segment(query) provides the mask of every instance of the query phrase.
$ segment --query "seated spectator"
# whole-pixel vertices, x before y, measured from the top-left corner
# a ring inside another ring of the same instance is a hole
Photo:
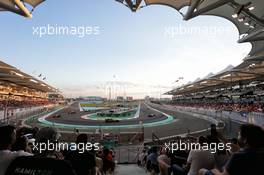
[[[173,165],[176,165],[180,167],[183,167],[183,165],[186,165],[188,154],[187,150],[182,150],[179,149],[175,150],[172,154],[171,152],[169,156],[171,160],[171,164]],[[180,145],[180,141],[182,141],[182,138],[180,137],[179,136],[175,142],[174,140],[173,143],[176,143],[176,141],[179,146]]]
[[[246,175],[263,174],[264,150],[264,132],[261,127],[253,125],[247,124],[243,125],[241,125],[240,129],[239,138],[239,142],[240,146],[244,149],[238,152],[233,154],[229,161],[227,163],[223,172],[219,172],[221,171],[215,169],[211,171],[204,171],[204,174],[225,175]]]
[[[28,145],[28,139],[24,136],[20,136],[22,137],[18,137],[12,148],[13,151],[17,151],[18,154],[31,156],[33,155],[31,151],[31,149]]]
[[[167,152],[165,148],[162,148],[161,151],[160,155],[158,157],[159,168],[160,170],[160,175],[169,175],[170,173],[171,164],[171,160],[168,155],[168,150]]]
[[[238,152],[240,149],[239,142],[238,144],[238,139],[234,138],[232,139],[231,140],[231,147],[230,154],[232,154]]]
[[[110,150],[109,148],[110,154],[112,158],[112,161],[115,157],[115,153],[114,148],[110,148]]]
[[[215,168],[219,170],[220,171],[222,171],[224,167],[225,163],[226,164],[230,157],[229,158],[229,154],[227,150],[216,150],[218,151],[214,154],[215,162]]]
[[[67,160],[69,160],[72,165],[74,170],[75,170],[77,175],[94,175],[96,171],[95,170],[96,164],[96,160],[95,155],[90,152],[86,150],[82,153],[81,154],[79,150],[73,150],[75,151],[70,151],[65,158]],[[79,144],[84,144],[84,148],[86,143],[87,145],[88,140],[88,138],[87,134],[79,134],[76,141],[77,146]]]
[[[157,147],[152,147],[150,151],[150,153],[147,157],[147,170],[153,174],[158,174],[159,172],[158,158]]]
[[[229,142],[223,137],[215,130],[215,137],[208,137],[207,135],[207,143],[210,144],[211,144],[211,149],[215,149],[217,150],[215,151],[217,152],[212,155],[214,155],[215,163],[215,168],[221,171],[222,171],[223,168],[227,161],[228,161],[230,153],[226,150],[222,150],[216,149],[216,148],[216,147],[212,145],[221,143],[225,143]],[[222,138],[220,139],[219,140],[219,135]]]
[[[186,174],[186,172],[184,168],[181,167],[184,167],[186,165],[187,161],[188,153],[186,151],[178,149],[179,150],[174,151],[172,155],[172,153],[170,153],[171,163],[171,171],[172,171],[174,175],[182,175]]]
[[[103,161],[100,157],[96,156],[95,159],[96,157],[96,174],[98,175],[103,173]]]
[[[138,160],[138,166],[143,166],[144,167],[146,163],[147,154],[145,148],[140,154]]]
[[[215,161],[214,156],[210,151],[211,150],[191,150],[188,157],[187,162],[187,171],[189,168],[188,175],[197,175],[199,170],[202,168],[210,169],[214,168]],[[202,145],[206,143],[207,143],[207,139],[205,137],[201,136],[198,140],[199,144]]]
[[[109,172],[114,172],[115,166],[115,161],[114,163],[112,155],[109,149],[108,148],[104,148],[103,151],[103,158],[102,156],[103,164],[103,171],[104,173]]]
[[[103,157],[109,161],[113,161],[113,156],[111,150],[107,148],[104,148],[103,151]]]
[[[30,155],[28,153],[18,152],[12,152],[11,149],[13,144],[14,144],[16,136],[16,132],[15,127],[8,125],[6,126],[4,126],[0,127],[0,175],[4,175],[8,167],[12,161],[16,158],[20,156],[26,156]]]
[[[36,135],[36,143],[40,143],[45,144],[51,143],[56,144],[58,140],[60,137],[60,135],[54,128],[50,127],[46,127],[41,129],[40,130]],[[38,151],[40,150],[35,150],[33,149],[34,154],[35,152],[35,157],[51,158],[63,160],[64,158],[62,153],[55,149],[53,150],[49,150],[47,149],[41,152]]]
[[[207,140],[211,142],[212,143],[219,143],[220,142],[219,137],[219,133],[217,131],[216,125],[215,124],[211,124],[210,135],[207,136]]]

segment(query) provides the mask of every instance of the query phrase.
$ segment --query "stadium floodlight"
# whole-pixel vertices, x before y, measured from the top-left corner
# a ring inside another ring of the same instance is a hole
[[[252,68],[256,66],[256,65],[257,64],[253,63],[249,65],[248,68]]]
[[[221,76],[220,79],[223,79],[231,76],[231,74],[226,74],[228,75]]]
[[[239,22],[243,22],[245,19],[244,15],[243,17],[239,17],[238,20]]]
[[[246,20],[244,23],[244,25],[248,26],[252,23],[251,22],[250,20]]]
[[[10,72],[20,77],[23,77],[23,75],[14,71],[12,71]]]
[[[31,82],[38,83],[36,80],[32,79],[30,79]]]
[[[251,24],[249,27],[253,29],[256,28],[256,24]]]
[[[237,18],[238,16],[238,14],[236,13],[232,15],[233,18]]]
[[[250,11],[251,11],[255,9],[255,8],[256,7],[252,6],[247,9]]]

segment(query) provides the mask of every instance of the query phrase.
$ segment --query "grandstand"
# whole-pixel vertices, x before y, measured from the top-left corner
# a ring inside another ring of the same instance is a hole
[[[15,117],[26,114],[28,115],[33,112],[39,111],[44,107],[54,104],[62,100],[62,97],[55,88],[36,78],[29,75],[10,65],[0,61],[0,112],[1,116],[0,117],[0,121],[5,122],[12,120],[14,116]],[[54,97],[54,94],[58,95]]]
[[[245,59],[243,63],[235,67],[231,65],[227,67],[223,70],[215,74],[210,73],[202,79],[198,78],[194,81],[176,88],[166,93],[168,95],[173,95],[171,104],[175,105],[179,107],[190,108],[197,110],[209,110],[213,111],[215,117],[218,111],[219,115],[233,118],[234,120],[252,122],[255,124],[262,126],[264,125],[263,115],[264,109],[264,84],[263,75],[264,71],[263,66],[263,62],[261,59],[257,61],[254,59]]]
[[[253,48],[240,65],[234,67],[230,65],[223,70],[215,74],[211,73],[204,77],[176,88],[165,94],[174,96],[171,101],[165,100],[126,100],[129,102],[116,105],[110,102],[107,109],[98,109],[106,100],[95,96],[71,100],[69,103],[64,103],[63,97],[57,89],[38,79],[23,72],[12,66],[0,61],[0,175],[14,175],[45,174],[56,175],[60,174],[73,175],[104,175],[108,174],[127,175],[142,174],[165,175],[245,175],[264,174],[263,166],[264,158],[264,53],[264,0],[115,0],[124,5],[134,12],[152,5],[165,5],[173,8],[182,14],[185,21],[201,15],[210,15],[222,17],[230,21],[239,29],[239,43],[250,42]],[[42,0],[0,0],[0,8],[29,18],[34,8],[44,1]],[[97,120],[106,116],[118,118],[122,112],[126,112],[130,115],[124,115],[122,120]],[[94,110],[84,110],[83,107],[87,107]],[[33,8],[29,9],[27,5]]]

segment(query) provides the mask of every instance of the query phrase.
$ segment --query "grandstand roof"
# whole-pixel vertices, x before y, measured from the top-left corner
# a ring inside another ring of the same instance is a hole
[[[0,81],[5,81],[3,82],[11,83],[32,89],[39,91],[46,92],[52,92],[56,91],[56,89],[43,82],[23,72],[16,68],[1,61],[0,62]]]
[[[0,11],[10,11],[17,14],[27,17],[31,18],[32,16],[31,14],[35,7],[37,6],[45,0],[0,0]],[[31,7],[31,9],[29,9],[28,5],[32,6]]]

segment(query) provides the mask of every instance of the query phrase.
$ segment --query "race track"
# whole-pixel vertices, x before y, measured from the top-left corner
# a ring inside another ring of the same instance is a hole
[[[211,123],[208,121],[175,111],[168,110],[164,106],[160,105],[156,105],[141,103],[139,118],[132,119],[126,120],[120,120],[120,122],[112,123],[105,123],[105,121],[99,120],[91,120],[83,119],[81,116],[91,113],[92,112],[88,112],[80,111],[78,102],[57,112],[52,115],[59,115],[61,116],[58,118],[47,117],[46,120],[51,123],[55,126],[54,123],[61,124],[56,127],[61,127],[61,129],[69,130],[73,130],[73,128],[78,128],[78,126],[95,126],[85,128],[86,132],[94,132],[95,128],[104,127],[104,132],[116,132],[118,129],[118,132],[139,132],[143,126],[140,123],[141,120],[144,126],[145,138],[150,139],[153,132],[159,137],[165,137],[192,132],[203,130],[209,128]],[[167,116],[172,116],[172,120],[162,123],[169,117]],[[68,111],[74,111],[77,112],[73,114],[69,114]],[[149,114],[155,114],[155,117],[148,117]],[[64,126],[70,126],[72,127],[63,127]],[[85,129],[84,128],[80,127],[81,129]],[[128,127],[133,126],[135,127]]]

